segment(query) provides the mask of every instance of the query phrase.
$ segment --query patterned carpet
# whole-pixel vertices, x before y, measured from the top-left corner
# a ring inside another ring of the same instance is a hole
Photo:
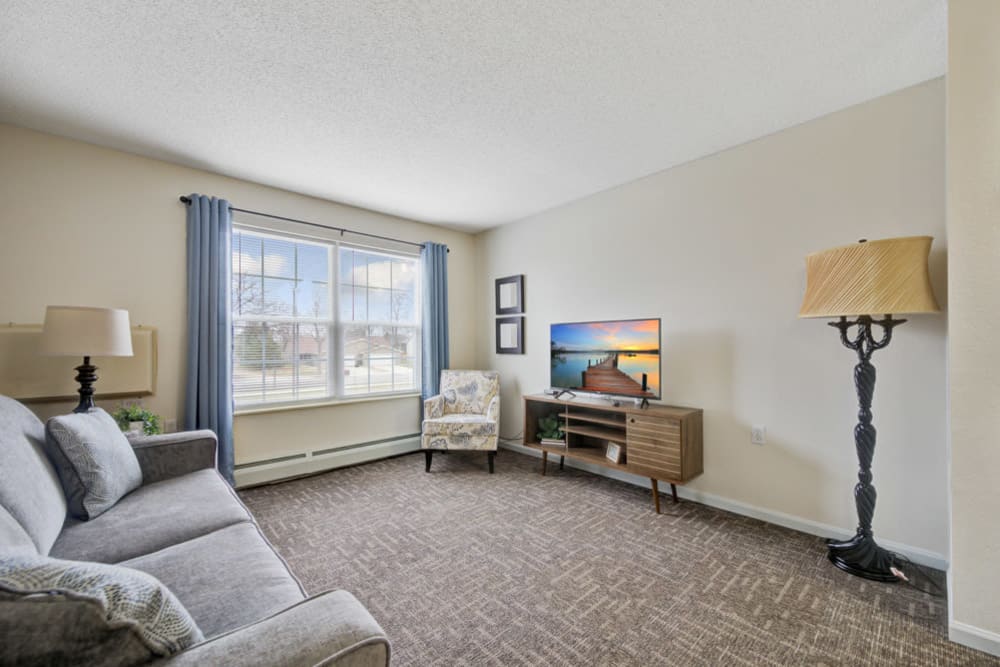
[[[393,665],[995,665],[999,660],[946,641],[947,601],[907,586],[870,583],[843,573],[828,564],[821,539],[687,501],[675,506],[664,497],[664,515],[653,514],[648,491],[571,469],[540,477],[538,460],[509,451],[499,452],[496,475],[487,475],[485,454],[436,455],[431,475],[425,473],[420,453],[240,492],[267,534],[311,593],[339,587],[353,592],[382,624],[393,643]]]

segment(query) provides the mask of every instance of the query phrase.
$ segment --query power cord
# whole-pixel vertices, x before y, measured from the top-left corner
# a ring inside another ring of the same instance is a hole
[[[924,587],[919,585],[909,577],[901,569],[893,567],[892,570],[901,580],[917,590],[923,593],[940,598],[945,598],[946,594],[944,590],[928,573],[926,568],[914,562],[908,558],[900,554],[893,552],[892,555],[894,560],[898,563],[912,568],[912,572],[918,574],[930,586]]]

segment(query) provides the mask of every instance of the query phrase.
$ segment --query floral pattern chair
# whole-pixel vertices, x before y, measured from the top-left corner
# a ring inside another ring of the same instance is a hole
[[[425,400],[422,428],[421,448],[425,451],[426,471],[430,472],[433,450],[479,450],[488,452],[489,473],[494,473],[494,459],[498,444],[500,401],[498,372],[493,371],[460,370],[442,370],[440,378],[440,393]]]

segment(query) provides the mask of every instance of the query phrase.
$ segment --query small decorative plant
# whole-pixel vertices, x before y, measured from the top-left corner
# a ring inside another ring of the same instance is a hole
[[[146,435],[155,435],[162,432],[160,420],[159,416],[137,404],[123,405],[113,412],[112,416],[123,431],[127,432],[131,423],[136,422],[143,422],[143,433]]]
[[[564,435],[559,420],[555,414],[550,415],[538,418],[538,436],[542,438],[563,439]]]

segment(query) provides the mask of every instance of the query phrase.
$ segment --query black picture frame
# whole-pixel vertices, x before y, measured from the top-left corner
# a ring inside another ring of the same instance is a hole
[[[496,354],[524,354],[524,316],[517,316],[515,317],[504,317],[496,318],[496,328],[495,332],[496,340]],[[514,335],[514,346],[502,346],[502,329],[503,325],[513,325],[516,327]]]
[[[524,312],[524,276],[522,274],[495,279],[495,307],[497,315],[501,315],[520,314]],[[515,300],[514,304],[510,306],[502,307],[501,294],[502,288],[507,285],[513,285],[513,289]]]

